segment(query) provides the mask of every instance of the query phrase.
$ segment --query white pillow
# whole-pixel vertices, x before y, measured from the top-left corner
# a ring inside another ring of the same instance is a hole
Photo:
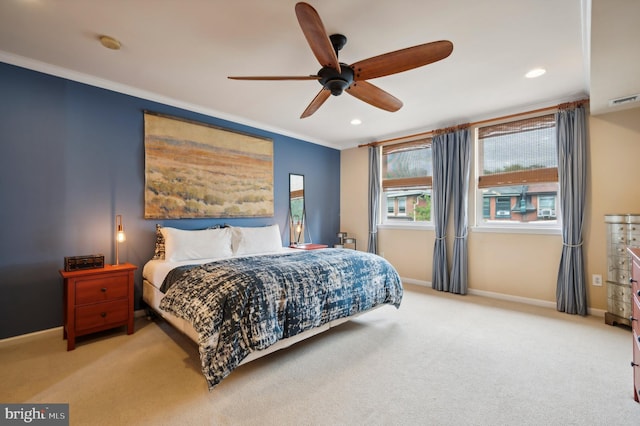
[[[279,227],[276,223],[275,225],[260,227],[232,227],[233,239],[233,251],[236,256],[262,253],[277,252],[283,250]]]
[[[232,256],[231,233],[230,228],[197,230],[184,230],[168,227],[162,227],[161,232],[165,240],[165,259],[169,261],[179,261],[228,257]]]

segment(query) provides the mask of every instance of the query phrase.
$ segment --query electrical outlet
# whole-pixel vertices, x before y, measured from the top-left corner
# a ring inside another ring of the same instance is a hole
[[[598,274],[593,274],[592,277],[592,285],[595,286],[602,286],[602,276]]]

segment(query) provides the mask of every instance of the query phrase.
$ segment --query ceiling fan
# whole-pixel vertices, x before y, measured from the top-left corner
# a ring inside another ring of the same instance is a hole
[[[347,39],[342,33],[328,36],[318,12],[310,5],[300,1],[295,7],[297,19],[311,49],[322,67],[316,75],[302,76],[230,76],[229,79],[240,80],[317,80],[323,87],[302,114],[300,118],[310,117],[331,95],[338,96],[344,91],[365,102],[387,111],[394,112],[402,108],[402,101],[365,80],[367,80],[402,72],[436,62],[449,56],[453,49],[453,44],[446,40],[431,42],[387,53],[363,60],[349,65],[338,61],[338,53],[346,43]]]

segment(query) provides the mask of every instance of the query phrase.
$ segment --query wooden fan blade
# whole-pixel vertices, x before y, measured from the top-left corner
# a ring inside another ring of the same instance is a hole
[[[453,43],[447,40],[443,40],[415,46],[391,52],[360,61],[350,65],[354,71],[354,80],[359,81],[371,79],[393,74],[419,67],[441,60],[449,56],[453,49]]]
[[[359,99],[369,104],[387,111],[394,112],[400,109],[403,105],[402,101],[374,85],[366,81],[359,81],[353,83],[346,91],[346,92]]]
[[[295,7],[295,12],[301,28],[310,47],[316,58],[323,67],[330,67],[337,70],[340,74],[340,65],[335,51],[329,37],[317,12],[311,5],[303,2],[298,2]]]
[[[316,96],[302,114],[300,118],[305,118],[310,116],[317,111],[322,104],[331,96],[331,92],[323,88]]]
[[[321,77],[314,75],[308,76],[229,76],[228,79],[239,80],[319,80]]]

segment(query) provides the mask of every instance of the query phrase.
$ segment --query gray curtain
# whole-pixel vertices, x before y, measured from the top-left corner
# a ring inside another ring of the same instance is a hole
[[[379,222],[379,213],[381,184],[380,171],[380,147],[369,147],[369,204],[369,210],[368,214],[369,220],[369,225],[368,252],[378,254],[377,226]]]
[[[452,190],[455,237],[453,245],[453,253],[451,275],[450,292],[460,294],[466,294],[468,286],[468,259],[467,242],[468,220],[468,198],[470,163],[470,134],[469,129],[465,128],[448,135],[452,140],[451,144],[453,149],[452,168],[453,181]]]
[[[449,291],[449,277],[446,242],[446,233],[448,221],[448,214],[449,198],[451,194],[452,180],[452,169],[451,165],[452,151],[451,149],[452,145],[448,134],[440,134],[433,137],[432,142],[432,156],[433,166],[432,189],[432,216],[435,229],[435,238],[433,258],[432,283],[432,287],[437,290],[444,291]]]
[[[571,314],[587,315],[587,301],[582,244],[583,240],[583,223],[586,188],[586,127],[585,108],[580,105],[571,109],[562,109],[556,113],[556,121],[558,164],[558,176],[561,199],[559,200],[561,213],[563,246],[557,281],[557,310]]]

